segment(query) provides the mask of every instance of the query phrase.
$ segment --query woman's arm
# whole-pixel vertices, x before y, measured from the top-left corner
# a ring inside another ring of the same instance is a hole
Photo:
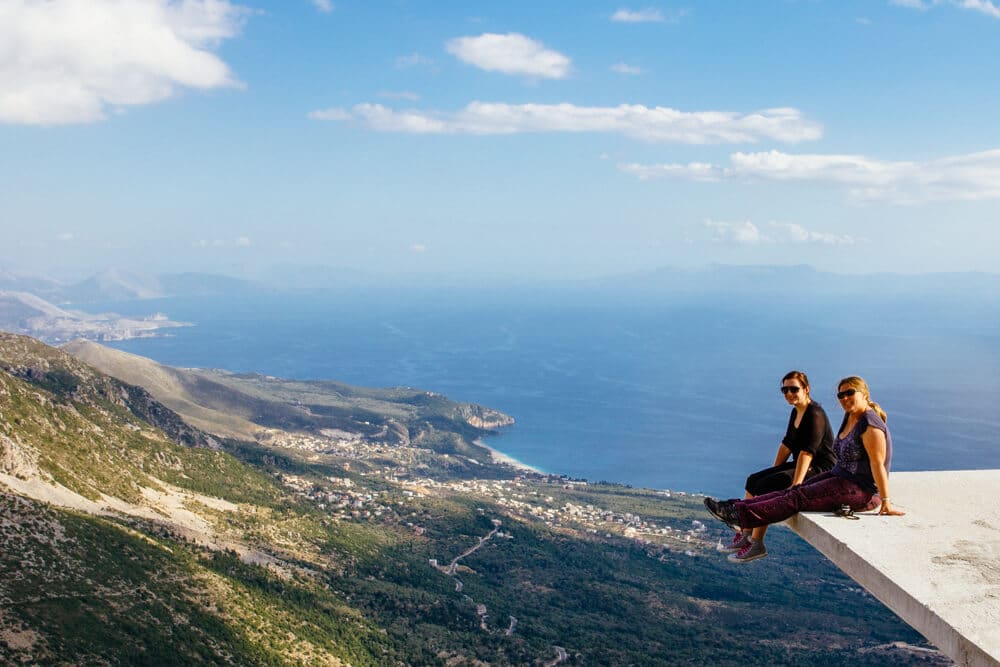
[[[804,481],[809,468],[813,459],[813,454],[806,451],[801,451],[798,456],[791,486],[796,486],[800,484]]]
[[[782,441],[779,446],[775,459],[774,466],[778,466],[787,461],[792,452]]]
[[[880,493],[882,502],[879,512],[880,515],[890,515],[897,516],[906,513],[892,508],[889,496],[888,474],[885,468],[886,440],[884,431],[870,426],[862,433],[862,443],[868,455],[873,477]]]

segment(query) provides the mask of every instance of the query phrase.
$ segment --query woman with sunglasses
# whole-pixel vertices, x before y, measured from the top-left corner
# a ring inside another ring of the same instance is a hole
[[[831,469],[835,462],[832,449],[833,437],[832,430],[826,414],[821,405],[811,399],[809,380],[804,372],[792,370],[783,377],[780,389],[787,403],[792,406],[785,435],[779,445],[773,466],[751,474],[746,481],[746,499],[796,486],[820,473]],[[768,526],[762,525],[752,529],[748,528],[737,530],[730,543],[722,549],[732,552],[728,559],[735,562],[748,562],[768,555],[763,541]]]
[[[801,485],[748,499],[720,501],[712,498],[705,498],[705,505],[713,515],[736,529],[754,528],[782,521],[801,511],[835,511],[846,505],[853,509],[866,508],[877,492],[882,494],[879,515],[899,516],[905,513],[893,508],[890,501],[889,480],[892,452],[892,440],[886,425],[886,413],[871,398],[867,383],[861,377],[851,376],[839,381],[837,395],[845,414],[833,446],[837,461],[832,470],[815,476]]]

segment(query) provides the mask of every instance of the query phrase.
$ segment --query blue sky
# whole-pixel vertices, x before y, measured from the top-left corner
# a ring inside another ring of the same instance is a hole
[[[278,266],[320,266],[394,277],[568,278],[707,264],[804,264],[840,272],[995,271],[1000,239],[1000,3],[983,0],[704,2],[395,2],[299,0],[237,3],[220,0],[0,0],[0,269],[82,275],[108,266],[149,272],[216,271],[253,277]]]

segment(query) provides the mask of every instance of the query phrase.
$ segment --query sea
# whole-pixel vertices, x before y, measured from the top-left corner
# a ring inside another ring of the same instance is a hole
[[[782,375],[794,368],[808,373],[814,399],[823,405],[836,429],[843,415],[834,394],[840,377],[862,375],[887,414],[895,445],[893,471],[1000,468],[1000,320],[994,300],[971,297],[926,298],[919,294],[889,299],[866,293],[825,297],[813,295],[694,294],[590,292],[584,289],[540,290],[414,289],[266,291],[101,304],[100,308],[128,315],[159,312],[194,325],[169,331],[167,336],[114,342],[109,345],[174,366],[214,368],[300,379],[330,379],[363,386],[409,386],[442,393],[452,399],[485,405],[513,416],[517,423],[486,439],[486,444],[536,469],[582,479],[729,497],[741,494],[746,474],[771,464],[791,412],[778,390]]]

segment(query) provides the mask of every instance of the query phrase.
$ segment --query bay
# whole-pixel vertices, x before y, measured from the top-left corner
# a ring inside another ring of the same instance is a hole
[[[471,290],[277,292],[107,304],[101,307],[136,314],[157,310],[195,325],[166,337],[115,342],[115,347],[175,366],[207,367],[301,379],[331,379],[364,386],[414,386],[495,408],[514,416],[517,424],[487,441],[490,446],[544,471],[646,487],[739,496],[746,473],[771,464],[790,411],[777,389],[783,374],[794,367],[810,374],[813,398],[823,404],[836,428],[842,415],[834,395],[838,378],[861,374],[887,412],[896,447],[893,470],[931,470],[1000,467],[998,400],[1000,396],[1000,328],[995,310],[974,302],[843,298],[805,299],[614,294],[579,291],[487,292]]]

